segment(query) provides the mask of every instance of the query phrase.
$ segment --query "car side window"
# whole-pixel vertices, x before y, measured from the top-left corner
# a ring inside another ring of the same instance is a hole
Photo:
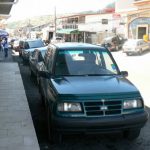
[[[52,71],[52,67],[55,53],[55,49],[53,47],[49,47],[47,50],[45,61],[45,64],[48,71],[51,72]]]
[[[43,58],[41,53],[38,53],[38,62],[44,61],[43,60]]]
[[[26,41],[24,44],[24,48],[27,49],[29,49],[29,45]]]
[[[36,52],[34,51],[31,53],[33,58],[35,57]]]

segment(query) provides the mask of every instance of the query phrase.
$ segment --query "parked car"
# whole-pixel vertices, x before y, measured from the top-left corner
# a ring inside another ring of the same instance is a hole
[[[111,51],[117,51],[121,49],[123,45],[126,40],[126,39],[119,35],[113,35],[115,36],[108,37],[103,39],[102,44],[101,42],[102,46],[103,46],[107,48]]]
[[[41,65],[43,60],[44,60],[44,56],[46,51],[46,49],[40,49],[42,50],[36,49],[32,52],[31,53],[29,57],[29,59],[30,73],[31,77],[36,77],[37,79],[37,83],[39,83],[39,80],[38,73],[40,70]]]
[[[144,51],[150,49],[150,43],[146,42],[142,39],[130,39],[124,43],[123,48],[123,52],[127,54],[128,55],[135,54],[139,54],[140,56],[143,52]]]
[[[34,49],[38,48],[40,50],[46,50],[47,48],[47,46],[45,46],[43,41],[40,39],[28,39],[24,41],[23,40],[23,44],[21,49],[20,54],[21,55],[24,62],[29,62],[29,59],[30,53],[34,51]]]
[[[39,83],[39,87],[42,98],[46,108],[47,116],[49,139],[56,142],[56,140],[61,139],[62,134],[73,133],[99,133],[120,131],[123,132],[125,137],[129,139],[134,139],[138,137],[141,129],[148,119],[148,114],[144,108],[144,102],[139,90],[125,77],[129,74],[125,71],[120,71],[112,55],[108,49],[96,45],[81,43],[60,43],[58,44],[50,44],[45,54],[43,64],[40,69],[39,74],[40,78]]]

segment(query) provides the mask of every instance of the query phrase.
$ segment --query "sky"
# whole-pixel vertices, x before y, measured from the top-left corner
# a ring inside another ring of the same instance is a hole
[[[19,20],[36,16],[54,14],[54,11],[56,7],[56,12],[57,14],[72,13],[76,13],[81,11],[98,10],[103,8],[108,4],[113,2],[116,0],[19,0],[18,3],[13,6],[10,13],[11,17],[8,20],[8,22],[15,21]]]

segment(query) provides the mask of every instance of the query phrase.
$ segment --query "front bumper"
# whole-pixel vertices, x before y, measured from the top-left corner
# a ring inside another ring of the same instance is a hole
[[[119,116],[103,117],[93,117],[81,118],[77,117],[73,118],[73,117],[68,118],[60,117],[53,117],[53,119],[52,120],[54,129],[60,132],[67,133],[67,132],[80,133],[84,132],[85,133],[109,133],[117,131],[123,131],[129,129],[142,128],[148,119],[148,114],[146,111],[142,113],[131,114]]]

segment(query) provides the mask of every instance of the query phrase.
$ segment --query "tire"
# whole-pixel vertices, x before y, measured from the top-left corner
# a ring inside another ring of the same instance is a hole
[[[141,55],[142,53],[142,49],[140,49],[140,52],[139,50],[138,55]]]
[[[124,131],[124,137],[129,140],[133,140],[137,139],[140,134],[140,129],[134,129],[132,130]]]
[[[130,53],[126,53],[127,56],[130,56]]]
[[[45,99],[42,92],[40,82],[39,85],[39,91],[41,98],[41,106],[44,107],[45,107]]]
[[[39,85],[39,81],[40,83],[39,78],[39,76],[37,72],[37,77],[36,78],[38,87]]]
[[[52,121],[51,120],[51,115],[50,110],[51,109],[47,108],[47,120],[48,134],[48,139],[51,144],[56,143],[60,143],[58,144],[62,143],[62,135],[53,129]]]
[[[35,76],[33,72],[30,67],[30,75],[33,79]]]

